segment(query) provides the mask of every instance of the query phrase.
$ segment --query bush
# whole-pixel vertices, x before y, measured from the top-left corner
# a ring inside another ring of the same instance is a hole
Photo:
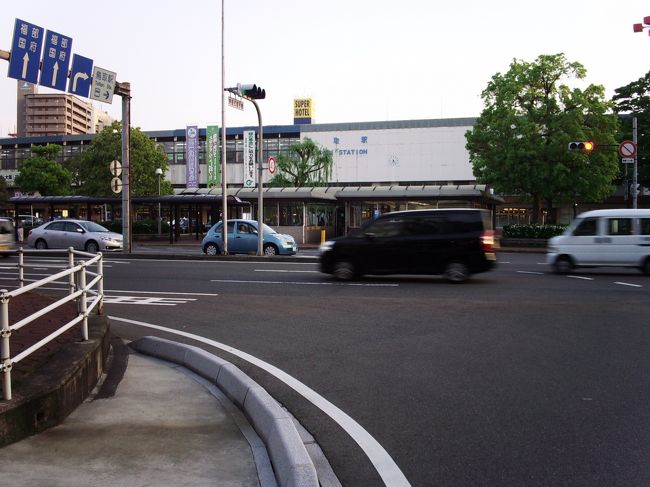
[[[132,234],[158,234],[158,222],[154,219],[149,219],[147,220],[141,220],[133,222],[132,227]],[[121,220],[114,220],[112,221],[107,221],[100,223],[105,227],[110,230],[117,233],[122,233],[122,224]],[[169,224],[166,222],[161,222],[161,232],[165,234],[169,233]]]
[[[562,234],[566,228],[566,225],[537,225],[539,224],[525,225],[514,224],[512,225],[505,225],[503,228],[502,238],[523,238],[546,239]]]

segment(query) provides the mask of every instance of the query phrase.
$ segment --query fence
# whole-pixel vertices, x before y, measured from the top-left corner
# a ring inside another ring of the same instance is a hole
[[[96,307],[98,314],[103,314],[103,254],[91,254],[70,248],[66,251],[20,250],[1,252],[5,255],[18,254],[18,274],[19,288],[9,292],[5,289],[0,289],[0,372],[2,376],[2,391],[4,400],[12,400],[11,379],[11,368],[16,364],[77,324],[81,322],[82,340],[88,340],[88,316]],[[15,356],[11,358],[10,345],[11,333],[24,327],[57,308],[76,299],[78,312],[76,317],[36,343]],[[20,295],[40,288],[47,284],[67,278],[68,295],[11,325],[9,321],[9,308],[11,299]],[[64,255],[68,255],[68,267],[61,272],[29,284],[25,283],[24,255]],[[85,259],[75,263],[75,256]],[[96,264],[95,273],[88,268]],[[91,278],[89,283],[87,277]]]

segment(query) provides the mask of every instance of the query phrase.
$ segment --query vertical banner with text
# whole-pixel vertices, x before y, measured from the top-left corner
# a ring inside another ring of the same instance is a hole
[[[219,141],[219,126],[209,125],[206,129],[206,155],[207,177],[207,187],[209,188],[217,186],[221,183],[220,158]]]
[[[193,188],[195,189],[199,187],[198,175],[199,171],[198,150],[198,126],[186,126],[186,188]]]
[[[246,188],[254,188],[256,183],[255,172],[255,131],[243,131],[244,145],[244,163],[243,186]]]

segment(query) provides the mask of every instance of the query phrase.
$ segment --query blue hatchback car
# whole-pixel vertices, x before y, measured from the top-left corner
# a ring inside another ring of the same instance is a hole
[[[258,249],[258,222],[254,220],[234,219],[229,219],[227,224],[228,230],[227,238],[229,254],[241,253],[256,254]],[[279,234],[270,227],[264,224],[264,232],[263,249],[264,255],[294,255],[298,249],[294,238],[290,235]],[[202,250],[207,255],[217,255],[222,253],[223,240],[222,235],[222,222],[217,222],[208,232],[202,242]]]

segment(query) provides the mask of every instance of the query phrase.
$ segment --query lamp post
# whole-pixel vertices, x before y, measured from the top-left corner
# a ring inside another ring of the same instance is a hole
[[[160,237],[161,233],[161,204],[160,200],[161,192],[161,177],[164,171],[160,168],[155,169],[155,173],[158,177],[158,212],[157,216],[158,234]]]

